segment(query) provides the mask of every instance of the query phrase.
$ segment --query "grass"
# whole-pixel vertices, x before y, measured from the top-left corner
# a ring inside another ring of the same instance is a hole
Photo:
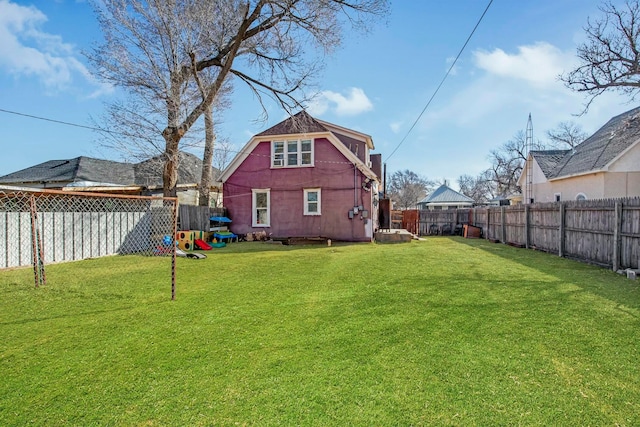
[[[169,266],[165,258],[114,257],[47,266],[48,286],[35,290],[30,268],[0,272],[0,425],[194,425],[636,425],[640,424],[640,376],[637,363],[640,347],[640,293],[637,283],[599,268],[540,253],[477,240],[432,237],[428,241],[396,245],[335,245],[331,247],[288,247],[251,243],[233,244],[210,254],[206,260],[179,259],[177,301],[170,301]]]

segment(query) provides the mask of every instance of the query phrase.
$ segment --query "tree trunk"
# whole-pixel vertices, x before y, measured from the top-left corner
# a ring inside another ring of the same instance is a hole
[[[180,139],[178,135],[177,131],[171,132],[164,131],[163,135],[166,141],[165,154],[163,173],[163,195],[166,197],[176,197],[177,195],[176,184],[177,186],[179,159],[179,152],[178,147]]]
[[[212,181],[212,164],[215,140],[215,136],[213,126],[213,108],[211,104],[206,106],[204,113],[205,131],[205,145],[203,157],[201,182],[199,188],[199,206],[210,206],[210,189]]]

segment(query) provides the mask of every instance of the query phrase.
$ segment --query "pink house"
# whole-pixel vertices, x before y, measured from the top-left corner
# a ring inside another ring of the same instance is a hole
[[[221,178],[223,185],[223,203],[233,221],[232,231],[237,234],[264,231],[273,238],[320,237],[341,241],[372,241],[378,218],[378,190],[381,172],[381,155],[371,155],[370,151],[374,148],[371,136],[313,118],[303,111],[254,136],[224,171]]]

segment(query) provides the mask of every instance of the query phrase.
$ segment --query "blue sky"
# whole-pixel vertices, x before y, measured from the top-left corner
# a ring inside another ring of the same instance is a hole
[[[581,111],[585,98],[566,89],[556,76],[576,64],[575,46],[583,39],[587,17],[599,17],[598,0],[547,0],[527,1],[495,0],[447,80],[410,135],[406,134],[439,84],[485,8],[489,0],[427,1],[395,0],[386,23],[377,24],[369,34],[349,33],[342,47],[326,61],[326,68],[318,79],[317,100],[308,110],[318,118],[370,134],[386,165],[389,173],[407,168],[431,179],[446,179],[457,189],[456,180],[462,174],[475,175],[488,167],[488,152],[526,128],[528,114],[532,114],[535,138],[545,140],[545,132],[562,121],[573,120],[591,134],[611,117],[636,106],[614,93],[598,98],[584,117],[573,116]],[[0,0],[0,109],[90,126],[90,116],[100,117],[104,103],[117,96],[117,91],[92,79],[82,52],[102,36],[88,3],[70,0],[14,1]],[[118,160],[122,155],[99,146],[95,131],[0,112],[0,176],[52,159],[66,159],[83,155]],[[237,86],[229,109],[224,114],[217,132],[239,150],[251,136],[283,119],[283,112],[272,109],[267,123],[255,123],[261,108],[248,92]],[[399,149],[388,157],[406,136]]]

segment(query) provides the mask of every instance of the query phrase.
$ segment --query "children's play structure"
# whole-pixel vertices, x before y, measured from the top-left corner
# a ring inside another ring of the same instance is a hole
[[[209,231],[191,230],[177,231],[176,240],[178,247],[181,251],[208,250],[225,247],[227,243],[237,242],[239,237],[227,228],[232,221],[226,217],[213,216],[209,218],[211,226]]]
[[[226,240],[229,242],[238,241],[238,236],[228,230],[228,226],[232,221],[226,217],[213,216],[209,218],[212,225],[209,231],[213,233],[213,239],[223,242]]]

